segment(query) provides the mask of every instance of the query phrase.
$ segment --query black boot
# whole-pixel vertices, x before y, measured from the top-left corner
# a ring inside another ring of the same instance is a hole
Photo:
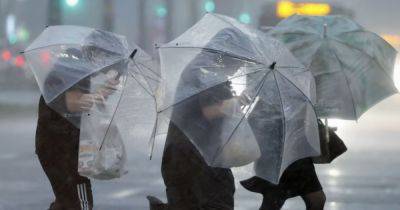
[[[168,210],[168,204],[163,203],[161,200],[153,196],[147,196],[147,198],[149,202],[150,210]]]

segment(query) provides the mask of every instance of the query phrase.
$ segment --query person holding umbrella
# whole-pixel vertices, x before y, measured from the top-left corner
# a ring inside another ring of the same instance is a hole
[[[321,118],[336,118],[356,120],[372,106],[387,97],[397,92],[393,82],[393,69],[396,52],[390,45],[374,33],[368,31],[350,19],[340,16],[311,17],[307,16],[295,15],[284,20],[266,33],[282,41],[301,62],[310,69],[316,81],[317,99],[316,108],[317,116]],[[264,197],[261,209],[281,209],[286,199],[295,196],[301,196],[305,202],[307,209],[323,209],[326,198],[314,169],[313,163],[329,163],[338,156],[346,151],[346,147],[333,130],[319,120],[319,129],[322,155],[313,159],[309,158],[300,160],[292,164],[284,173],[277,186],[265,180],[256,177],[240,182],[244,187],[253,192],[262,193]]]
[[[189,138],[173,121],[177,121],[181,124],[193,125],[192,130],[197,133],[196,136],[204,142],[212,140],[212,135],[218,135],[218,121],[222,121],[225,115],[224,110],[229,109],[233,100],[237,100],[232,93],[232,87],[229,81],[215,86],[204,91],[190,100],[183,102],[172,110],[172,118],[169,127],[162,160],[162,173],[166,187],[168,204],[156,203],[155,198],[150,198],[153,202],[153,209],[171,209],[175,210],[198,209],[232,210],[234,207],[234,201],[233,197],[235,190],[233,174],[230,169],[218,168],[209,166]],[[206,66],[204,62],[209,62],[210,67],[214,62],[222,66],[227,65],[232,66],[231,71],[234,72],[240,68],[241,63],[237,60],[227,56],[210,53],[205,50],[189,63],[182,74],[177,88],[183,88],[188,81],[195,86],[202,86],[200,66]],[[228,34],[236,34],[228,29],[222,31],[215,35],[214,40],[220,39]],[[208,134],[200,130],[195,126],[201,123],[205,130],[209,130]],[[218,68],[210,68],[209,71],[218,71]],[[193,123],[192,119],[201,119]],[[194,78],[192,74],[197,74],[198,76]]]
[[[260,32],[238,22],[232,18],[216,14],[207,14],[195,25],[175,40],[160,48],[161,68],[165,83],[163,90],[163,97],[157,111],[170,118],[172,123],[183,133],[199,153],[189,152],[188,156],[200,155],[204,166],[216,170],[243,166],[251,163],[255,166],[251,172],[262,178],[276,182],[290,163],[302,158],[318,155],[320,150],[316,117],[312,106],[315,92],[313,76],[280,42],[264,35]],[[220,204],[215,208],[204,209],[225,209],[222,202],[215,203],[211,196],[215,193],[217,199],[226,194],[232,200],[233,192],[229,193],[228,188],[207,179],[209,173],[198,174],[203,170],[191,170],[199,164],[190,163],[181,165],[180,155],[173,156],[186,151],[171,139],[171,143],[166,145],[163,160],[175,159],[176,166],[163,171],[176,172],[183,175],[174,180],[174,176],[164,177],[168,191],[180,185],[167,182],[186,179],[186,189],[199,189],[195,190],[182,190],[181,196],[176,196],[177,199],[191,196],[207,204]],[[277,119],[276,129],[265,129],[262,125]],[[193,209],[202,209],[203,205],[197,206]],[[233,205],[229,204],[227,209],[232,209]],[[237,104],[238,108],[233,108],[232,104]],[[247,99],[241,101],[237,97]],[[219,94],[229,92],[231,94]]]
[[[93,199],[90,180],[78,174],[78,158],[80,127],[80,121],[82,114],[90,110],[92,106],[103,106],[108,97],[115,92],[117,85],[121,82],[119,77],[126,69],[125,56],[120,56],[118,52],[123,53],[123,42],[113,34],[106,32],[82,27],[70,26],[49,26],[24,52],[33,70],[42,94],[39,101],[38,120],[35,144],[37,155],[44,171],[50,182],[55,196],[55,201],[50,205],[49,210],[74,210],[78,209],[87,210],[93,208]],[[98,75],[106,78],[103,84],[91,84],[91,78]],[[68,36],[60,36],[68,30]],[[98,88],[93,91],[92,85]],[[114,48],[107,46],[111,44]]]
[[[80,176],[77,169],[78,165],[78,159],[79,137],[80,130],[72,123],[79,123],[81,113],[89,110],[93,105],[101,105],[107,96],[112,93],[111,88],[119,83],[115,78],[117,72],[113,69],[108,71],[107,75],[109,78],[107,87],[99,89],[97,93],[91,93],[82,90],[88,90],[90,83],[89,78],[84,79],[80,82],[66,91],[65,93],[57,97],[51,104],[47,105],[42,95],[39,102],[38,123],[36,133],[36,153],[43,168],[52,186],[56,199],[50,206],[50,210],[67,209],[92,209],[93,205],[93,199],[90,180],[88,178]],[[81,59],[79,52],[73,49],[67,49],[65,54],[69,56],[74,56]],[[72,116],[68,120],[58,113],[51,107],[57,107],[59,112],[63,108],[65,113],[68,113]],[[58,82],[53,80],[54,76],[49,75],[48,84]],[[56,65],[54,68],[64,68]]]

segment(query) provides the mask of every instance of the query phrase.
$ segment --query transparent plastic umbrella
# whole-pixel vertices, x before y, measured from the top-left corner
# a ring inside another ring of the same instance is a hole
[[[294,15],[282,21],[275,27],[268,32],[268,34],[282,41],[302,63],[310,69],[316,79],[317,97],[316,111],[319,117],[328,118],[336,118],[356,120],[371,107],[382,100],[398,92],[393,81],[393,72],[396,54],[396,50],[389,44],[376,34],[367,30],[353,21],[347,18],[339,16],[330,16],[318,17]]]
[[[48,105],[63,116],[79,127],[79,116],[83,113],[68,110],[65,98],[68,97],[65,93],[74,91],[89,94],[95,85],[100,88],[105,84],[104,79],[97,84],[93,84],[91,77],[105,75],[111,70],[115,70],[119,76],[123,75],[126,73],[129,56],[131,52],[125,38],[108,32],[79,26],[49,26],[40,35],[24,52],[24,54],[34,74],[43,97]],[[120,94],[122,89],[121,85],[115,87],[113,94]],[[123,80],[124,76],[118,79]]]
[[[157,66],[151,58],[141,49],[137,46],[129,46],[125,37],[110,32],[79,26],[51,26],[46,28],[34,42],[23,52],[34,74],[43,97],[49,106],[80,129],[80,139],[89,139],[96,143],[95,147],[100,151],[104,144],[108,146],[117,138],[128,140],[150,138],[155,125],[156,108],[154,94],[159,82],[159,75]],[[138,125],[147,132],[136,133]],[[120,147],[118,152],[123,152],[124,148]],[[74,104],[80,105],[75,108]]]
[[[160,115],[169,118],[193,143],[210,166],[226,168],[254,164],[252,174],[273,182],[277,183],[285,168],[298,159],[319,155],[320,151],[316,116],[312,106],[315,95],[315,87],[312,75],[280,42],[228,17],[215,14],[206,14],[199,22],[176,39],[160,48],[162,82],[160,86],[158,109]]]

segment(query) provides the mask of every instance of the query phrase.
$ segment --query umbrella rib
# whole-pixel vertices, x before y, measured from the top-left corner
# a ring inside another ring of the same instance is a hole
[[[213,14],[210,15],[212,15],[223,22],[224,22],[230,25],[240,31],[242,31],[242,30],[231,23],[225,20],[217,15]],[[254,44],[249,38],[249,42],[252,46],[253,44],[254,49],[260,54],[258,55],[264,55]],[[274,61],[273,59],[269,58],[270,60]]]
[[[119,98],[116,106],[111,119],[109,125],[108,124],[107,129],[100,146],[98,150],[99,151],[101,150],[104,144],[108,133],[112,123],[114,120],[116,113],[121,102],[123,96],[125,92],[125,88],[127,81],[127,79],[125,79],[121,95]]]
[[[241,56],[235,55],[231,53],[225,51],[213,49],[211,48],[202,47],[184,46],[167,46],[165,47],[161,47],[159,48],[170,49],[176,48],[181,49],[199,49],[205,51],[207,51],[213,53],[225,55],[230,56],[230,57],[245,61],[250,62],[252,62],[258,64],[264,64],[261,62],[257,62],[255,58],[249,58],[251,59]]]
[[[82,47],[81,46],[80,44],[62,43],[58,43],[56,44],[47,45],[39,47],[38,47],[31,49],[22,51],[24,52],[22,53],[25,53],[33,51],[42,49],[51,47],[55,46],[64,45],[74,45]]]
[[[283,74],[278,71],[275,72],[277,72],[286,80],[292,84],[306,99],[312,106],[313,107],[312,111],[313,110],[315,115],[317,116],[314,108],[314,103],[312,103],[311,99],[303,93],[303,91],[299,88],[289,79]]]
[[[349,31],[348,31],[340,33],[341,34],[354,33],[361,32],[368,33],[373,35],[377,38],[381,40],[380,41],[384,42],[387,46],[388,44],[388,47],[392,48],[392,50],[397,51],[397,50],[393,48],[393,46],[384,39],[374,32],[372,31],[368,31],[364,29],[357,29],[359,30]]]
[[[290,83],[305,97],[307,101],[311,104],[312,108],[315,118],[317,118],[317,115],[315,111],[314,106],[310,99],[302,92],[300,88],[299,88],[283,74],[281,72],[277,71],[275,71],[279,73],[277,74],[280,74],[283,78],[284,79]],[[276,83],[276,84],[278,88],[279,96],[280,94],[281,96],[280,91],[278,84]],[[285,127],[284,130],[286,136],[286,124],[285,122],[284,122]],[[284,112],[282,111],[283,112],[283,116],[285,117]],[[286,138],[285,136],[284,140],[285,142]],[[281,102],[282,100],[280,96]],[[281,107],[282,109],[283,110],[283,107]],[[275,73],[274,76],[275,78]],[[276,79],[274,80],[276,81]],[[282,102],[281,104],[283,104]],[[282,161],[281,162],[282,164]],[[281,171],[281,168],[280,169]]]
[[[81,44],[77,44],[65,43],[58,43],[56,44],[47,45],[39,47],[38,47],[31,49],[22,51],[22,53],[27,53],[33,51],[42,49],[56,46],[65,45],[70,45],[75,46],[82,47],[83,45]],[[102,48],[103,49],[108,51],[112,53],[119,54],[121,54],[113,51],[112,51]],[[93,47],[97,47],[94,45],[84,45],[85,46]]]
[[[283,102],[279,86],[276,78],[275,71],[273,73],[275,83],[278,90],[278,93],[281,104],[281,108],[283,119],[282,117],[283,129],[282,135],[283,143],[283,148],[281,153],[280,156],[279,161],[280,159],[279,168],[279,173],[281,173],[281,169],[283,155],[284,151],[283,152],[285,142],[286,140],[286,119],[284,110],[283,106]],[[301,90],[300,92],[302,92]]]
[[[140,74],[144,77],[155,82],[160,82],[160,80],[158,80],[150,76],[143,74],[145,73],[135,71],[135,73],[139,73]]]
[[[143,77],[144,77],[157,82],[161,82],[159,81],[158,81],[150,77],[145,75],[142,70],[140,66],[134,61],[133,62],[134,64],[138,69]],[[146,79],[145,80],[145,81],[147,84],[150,89],[152,87]],[[153,96],[155,95],[153,94],[152,94]]]
[[[343,64],[334,50],[330,50],[330,51],[335,57],[338,61],[340,66],[340,69],[342,73],[343,74],[347,85],[349,89],[349,91],[351,95],[352,102],[354,114],[355,119],[357,119],[358,118],[356,109],[355,104],[353,93],[351,88],[346,74],[343,69],[344,67],[344,65]]]
[[[221,21],[226,23],[230,25],[234,28],[235,28],[243,33],[242,30],[237,27],[231,23],[225,20],[217,15],[210,13],[212,15]],[[248,39],[251,44],[254,48],[259,54],[260,55],[264,55],[255,45],[250,39]],[[273,61],[275,59],[268,58]]]
[[[211,87],[205,88],[205,89],[192,94],[192,95],[186,98],[182,99],[181,100],[176,102],[173,104],[169,105],[166,107],[156,112],[162,112],[166,110],[171,107],[181,103],[189,98],[194,97],[194,96],[203,92],[211,88],[228,81],[236,78],[249,75],[260,72],[265,70],[265,67],[260,67],[259,70],[255,71],[245,74],[235,76],[223,81],[222,81],[210,86]]]
[[[130,71],[128,71],[129,75],[141,86],[139,87],[142,87],[145,91],[146,92],[151,96],[153,97],[155,96],[151,93],[149,92],[151,91],[147,90],[148,89],[144,87],[141,83],[141,82],[138,81],[134,74]]]
[[[276,68],[280,68],[295,69],[303,69],[304,71],[303,72],[309,71],[307,68],[303,67],[289,66],[278,66],[280,65],[276,66]]]
[[[144,77],[155,82],[159,82],[158,83],[162,81],[158,80],[158,78],[154,78],[153,76],[147,74],[147,75],[144,73],[132,70],[133,71],[136,73],[138,73],[142,75]]]
[[[155,75],[160,78],[161,76],[161,75],[154,71],[149,67],[148,67],[142,63],[139,62],[139,64],[151,72]]]
[[[152,132],[151,137],[149,141],[150,150],[149,152],[149,156],[150,160],[152,159],[153,149],[154,149],[155,137],[157,130],[158,118],[156,115],[156,119]],[[145,91],[146,92],[153,98],[155,106],[155,111],[157,108],[157,104],[155,96],[151,93],[144,87],[143,86],[137,79],[133,73],[129,71],[129,72],[131,76]],[[133,61],[134,65],[138,66],[137,65],[136,62]],[[147,83],[147,81],[146,80],[147,85],[151,86]],[[144,76],[143,74],[142,76]]]
[[[272,31],[269,33],[268,34],[272,36],[275,36],[279,34],[280,35],[284,34],[285,35],[289,34],[290,35],[311,35],[320,36],[320,35],[314,32],[307,32],[303,31],[299,30],[301,31],[296,32],[298,31],[294,32],[290,32],[276,33],[276,31]],[[278,27],[277,25],[278,29],[275,30],[279,30],[279,25]],[[298,30],[300,29],[295,29]]]
[[[245,118],[248,113],[248,112],[252,109],[248,108],[241,118],[240,120],[234,128],[231,133],[227,140],[223,145],[219,147],[215,153],[213,158],[212,159],[212,165],[213,165],[216,159],[219,155],[219,152],[223,150],[225,147],[230,141],[234,133],[238,128],[242,122]],[[260,93],[265,83],[266,77],[273,71],[268,71],[263,77],[260,86],[257,91],[253,99],[250,104],[254,103],[255,100]]]
[[[99,148],[99,152],[101,150],[104,144],[105,140],[110,128],[113,121],[115,117],[115,115],[117,111],[119,106],[122,99],[122,97],[125,92],[125,88],[127,80],[128,79],[125,79],[123,91],[119,99],[116,107],[113,114],[112,119],[111,119],[106,131],[105,135],[104,136],[101,144]],[[154,96],[148,92],[146,88],[144,88],[141,84],[129,70],[128,70],[131,75],[131,76],[145,91],[154,98]]]
[[[118,63],[122,61],[124,59],[119,59],[119,60],[112,63],[106,66],[99,68],[92,72],[90,72],[86,74],[81,78],[83,79],[79,79],[78,82],[85,78],[102,70],[108,67]],[[60,92],[63,92],[74,86],[77,83],[74,83],[70,85],[65,87],[63,91]],[[60,93],[56,95],[50,100],[49,99],[50,103],[52,101],[62,93]]]
[[[389,80],[393,82],[393,77],[389,75],[381,65],[379,62],[377,62],[375,58],[370,55],[366,53],[360,49],[356,47],[350,45],[335,38],[331,38],[341,44],[345,45],[351,49],[354,49],[365,55],[369,58],[376,64],[380,67],[379,69],[384,72],[384,73],[389,79]]]

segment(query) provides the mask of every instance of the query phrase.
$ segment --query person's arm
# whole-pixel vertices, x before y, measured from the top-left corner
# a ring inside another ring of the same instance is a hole
[[[110,70],[106,75],[107,79],[106,84],[102,87],[98,89],[95,93],[84,93],[78,89],[74,89],[70,90],[65,93],[65,101],[66,107],[69,112],[76,112],[89,111],[91,107],[95,104],[103,104],[106,99],[110,95],[116,90],[116,86],[120,83],[116,78],[118,74],[115,70]]]
[[[88,111],[95,104],[102,104],[104,101],[104,97],[100,94],[87,94],[83,93],[79,90],[70,90],[72,91],[67,91],[65,94],[65,99],[66,109],[70,112],[77,112]]]
[[[231,91],[231,87],[229,82],[224,83],[211,88],[203,92],[199,97],[199,101],[201,109],[203,115],[207,120],[211,120],[223,117],[227,115],[233,114],[236,108],[237,110],[238,98],[234,97]]]
[[[95,92],[101,95],[106,99],[108,99],[106,98],[117,90],[116,86],[120,83],[120,82],[118,78],[118,71],[114,70],[111,70],[107,72],[106,75],[107,81],[106,79],[106,84],[97,90]]]

